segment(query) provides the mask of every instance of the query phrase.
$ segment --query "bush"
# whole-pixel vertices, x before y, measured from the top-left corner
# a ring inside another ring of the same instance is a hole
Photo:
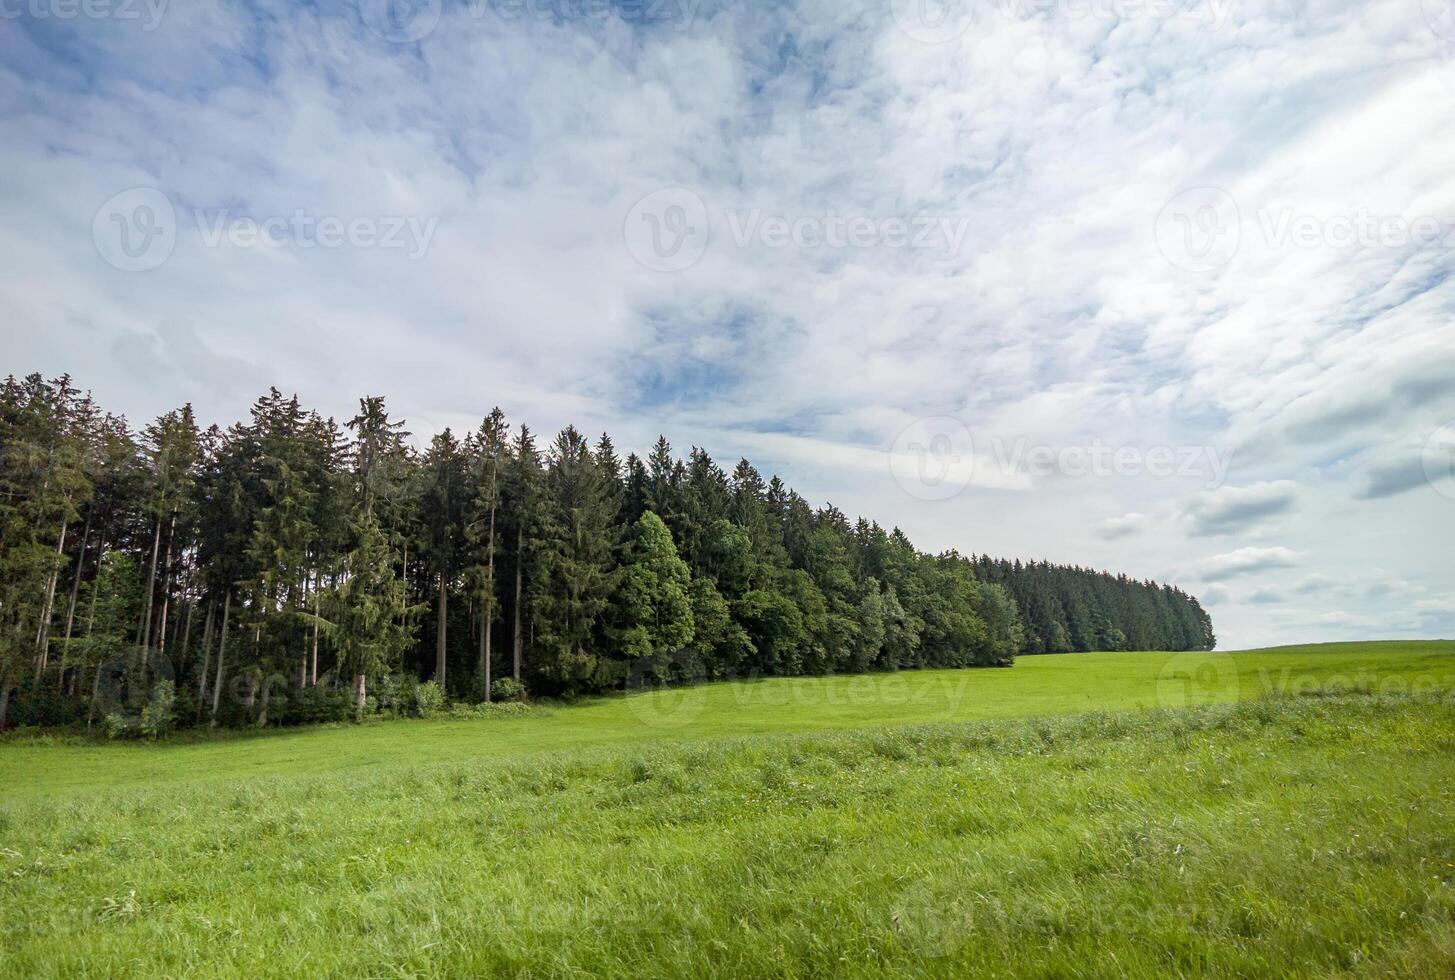
[[[350,688],[335,688],[321,684],[290,692],[285,708],[276,716],[280,725],[298,725],[347,722],[354,717],[354,691]]]
[[[474,704],[454,703],[449,706],[448,713],[451,718],[496,718],[538,713],[539,709],[518,701],[479,703]]]
[[[137,720],[121,713],[110,713],[105,718],[105,734],[108,739],[123,739],[135,737],[138,732]]]
[[[172,730],[176,720],[174,710],[176,698],[175,686],[171,680],[161,680],[154,685],[149,700],[142,710],[138,726],[141,735],[154,740]]]
[[[421,718],[428,718],[440,712],[445,706],[445,692],[435,681],[429,681],[417,685],[413,691],[414,713]]]
[[[507,702],[512,701],[523,702],[526,698],[526,690],[523,684],[511,677],[505,677],[495,681],[492,686],[492,698],[498,702]]]
[[[154,685],[147,701],[143,706],[139,716],[116,712],[107,715],[104,722],[106,738],[113,739],[147,738],[155,740],[168,733],[175,727],[176,717],[175,711],[176,697],[175,685],[169,680],[161,680]]]
[[[379,678],[368,695],[368,700],[376,703],[379,716],[385,718],[405,716],[413,712],[415,704],[415,689],[418,683],[414,677],[407,675],[391,675]],[[366,714],[373,714],[374,710],[366,710]]]

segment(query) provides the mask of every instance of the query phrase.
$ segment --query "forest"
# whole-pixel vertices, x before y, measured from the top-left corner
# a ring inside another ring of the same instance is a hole
[[[699,447],[678,458],[664,436],[641,457],[567,426],[548,443],[495,408],[469,433],[442,432],[416,450],[404,419],[391,418],[383,397],[362,397],[357,414],[340,425],[274,389],[256,400],[246,421],[202,427],[187,404],[134,431],[126,418],[106,412],[68,378],[7,377],[0,395],[0,725],[103,725],[112,736],[154,734],[174,726],[268,726],[407,711],[418,704],[514,702],[718,679],[1012,664],[1017,654],[1115,650],[1207,650],[1216,645],[1210,619],[1195,598],[1175,587],[1079,567],[918,551],[901,531],[809,501],[743,459],[727,472]]]

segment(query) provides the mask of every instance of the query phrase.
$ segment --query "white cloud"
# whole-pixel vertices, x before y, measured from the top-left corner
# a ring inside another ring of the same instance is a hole
[[[1292,480],[1272,481],[1241,487],[1225,487],[1201,493],[1192,498],[1184,508],[1183,516],[1192,535],[1201,536],[1236,533],[1274,516],[1285,514],[1294,508],[1298,487]]]
[[[1271,581],[1294,559],[1315,575],[1377,565],[1441,594],[1455,588],[1455,570],[1434,545],[1455,531],[1455,508],[1434,492],[1379,493],[1411,485],[1408,463],[1433,428],[1455,417],[1449,325],[1455,306],[1455,254],[1444,248],[1300,246],[1268,240],[1262,217],[1455,216],[1455,60],[1409,1],[1231,5],[1220,29],[1179,19],[988,15],[946,44],[916,43],[881,3],[703,4],[682,24],[472,16],[468,6],[446,4],[440,25],[417,44],[389,44],[366,31],[355,14],[266,0],[259,4],[170,5],[157,31],[140,34],[120,23],[11,21],[0,79],[0,305],[9,368],[71,373],[106,405],[141,421],[190,398],[206,420],[231,421],[270,383],[342,417],[368,392],[425,426],[471,425],[495,403],[544,433],[571,421],[640,449],[662,431],[679,447],[702,444],[727,463],[745,453],[813,499],[905,528],[922,546],[1067,561],[1148,576],[1185,568],[1188,583],[1235,575],[1289,597],[1277,610],[1223,601],[1216,626],[1226,646],[1309,638],[1329,596]],[[416,261],[386,249],[206,247],[193,211],[439,220],[428,251]],[[959,251],[736,245],[728,216],[754,210],[786,219],[942,217],[970,222]],[[995,465],[994,444],[1062,449],[1092,446],[1231,454],[1233,487],[1210,491],[1209,472],[1030,476]],[[124,273],[102,262],[90,235],[98,205],[131,186],[157,186],[176,204],[181,224],[173,256],[151,273]],[[645,193],[687,186],[703,200],[712,234],[699,262],[670,274],[639,266],[623,241],[626,214]],[[956,416],[974,433],[973,479],[951,500],[924,500],[896,484],[888,456],[897,434],[924,416]],[[1158,251],[1157,216],[1177,193],[1207,184],[1225,189],[1243,217],[1229,263],[1204,274],[1182,271]],[[1130,533],[1133,514],[1172,528],[1185,500],[1190,533],[1276,533],[1280,548],[1233,548],[1200,567],[1179,534]],[[1398,596],[1351,590],[1339,602],[1372,617]]]
[[[1092,529],[1096,536],[1104,540],[1113,541],[1139,533],[1147,527],[1148,521],[1144,515],[1136,513],[1129,513],[1120,517],[1107,518],[1099,523]]]
[[[1269,570],[1296,567],[1300,562],[1300,555],[1286,547],[1246,547],[1216,555],[1204,561],[1198,566],[1198,574],[1203,582],[1217,582],[1232,578]]]

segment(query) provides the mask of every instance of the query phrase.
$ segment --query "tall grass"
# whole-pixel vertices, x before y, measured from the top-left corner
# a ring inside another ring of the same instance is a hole
[[[1039,976],[1451,975],[1455,957],[1455,704],[1445,695],[1335,693],[1153,711],[812,734],[621,745],[500,761],[484,758],[413,762],[11,799],[0,810],[0,974],[30,976],[580,975],[865,976],[881,974]]]

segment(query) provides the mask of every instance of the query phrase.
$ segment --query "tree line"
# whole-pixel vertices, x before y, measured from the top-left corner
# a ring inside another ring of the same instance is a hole
[[[363,397],[357,414],[340,425],[273,389],[255,401],[246,422],[202,428],[186,405],[135,431],[64,378],[6,378],[0,405],[0,724],[74,724],[120,710],[165,711],[182,724],[262,725],[369,710],[404,678],[424,679],[455,700],[558,696],[719,678],[1010,664],[1018,652],[1213,647],[1211,622],[1194,598],[1174,588],[1073,567],[918,552],[901,531],[818,507],[743,459],[728,473],[699,447],[680,459],[663,437],[644,455],[621,458],[608,435],[591,440],[569,425],[546,445],[526,426],[511,427],[498,408],[462,437],[447,429],[416,451],[404,421],[390,416],[382,397]]]

